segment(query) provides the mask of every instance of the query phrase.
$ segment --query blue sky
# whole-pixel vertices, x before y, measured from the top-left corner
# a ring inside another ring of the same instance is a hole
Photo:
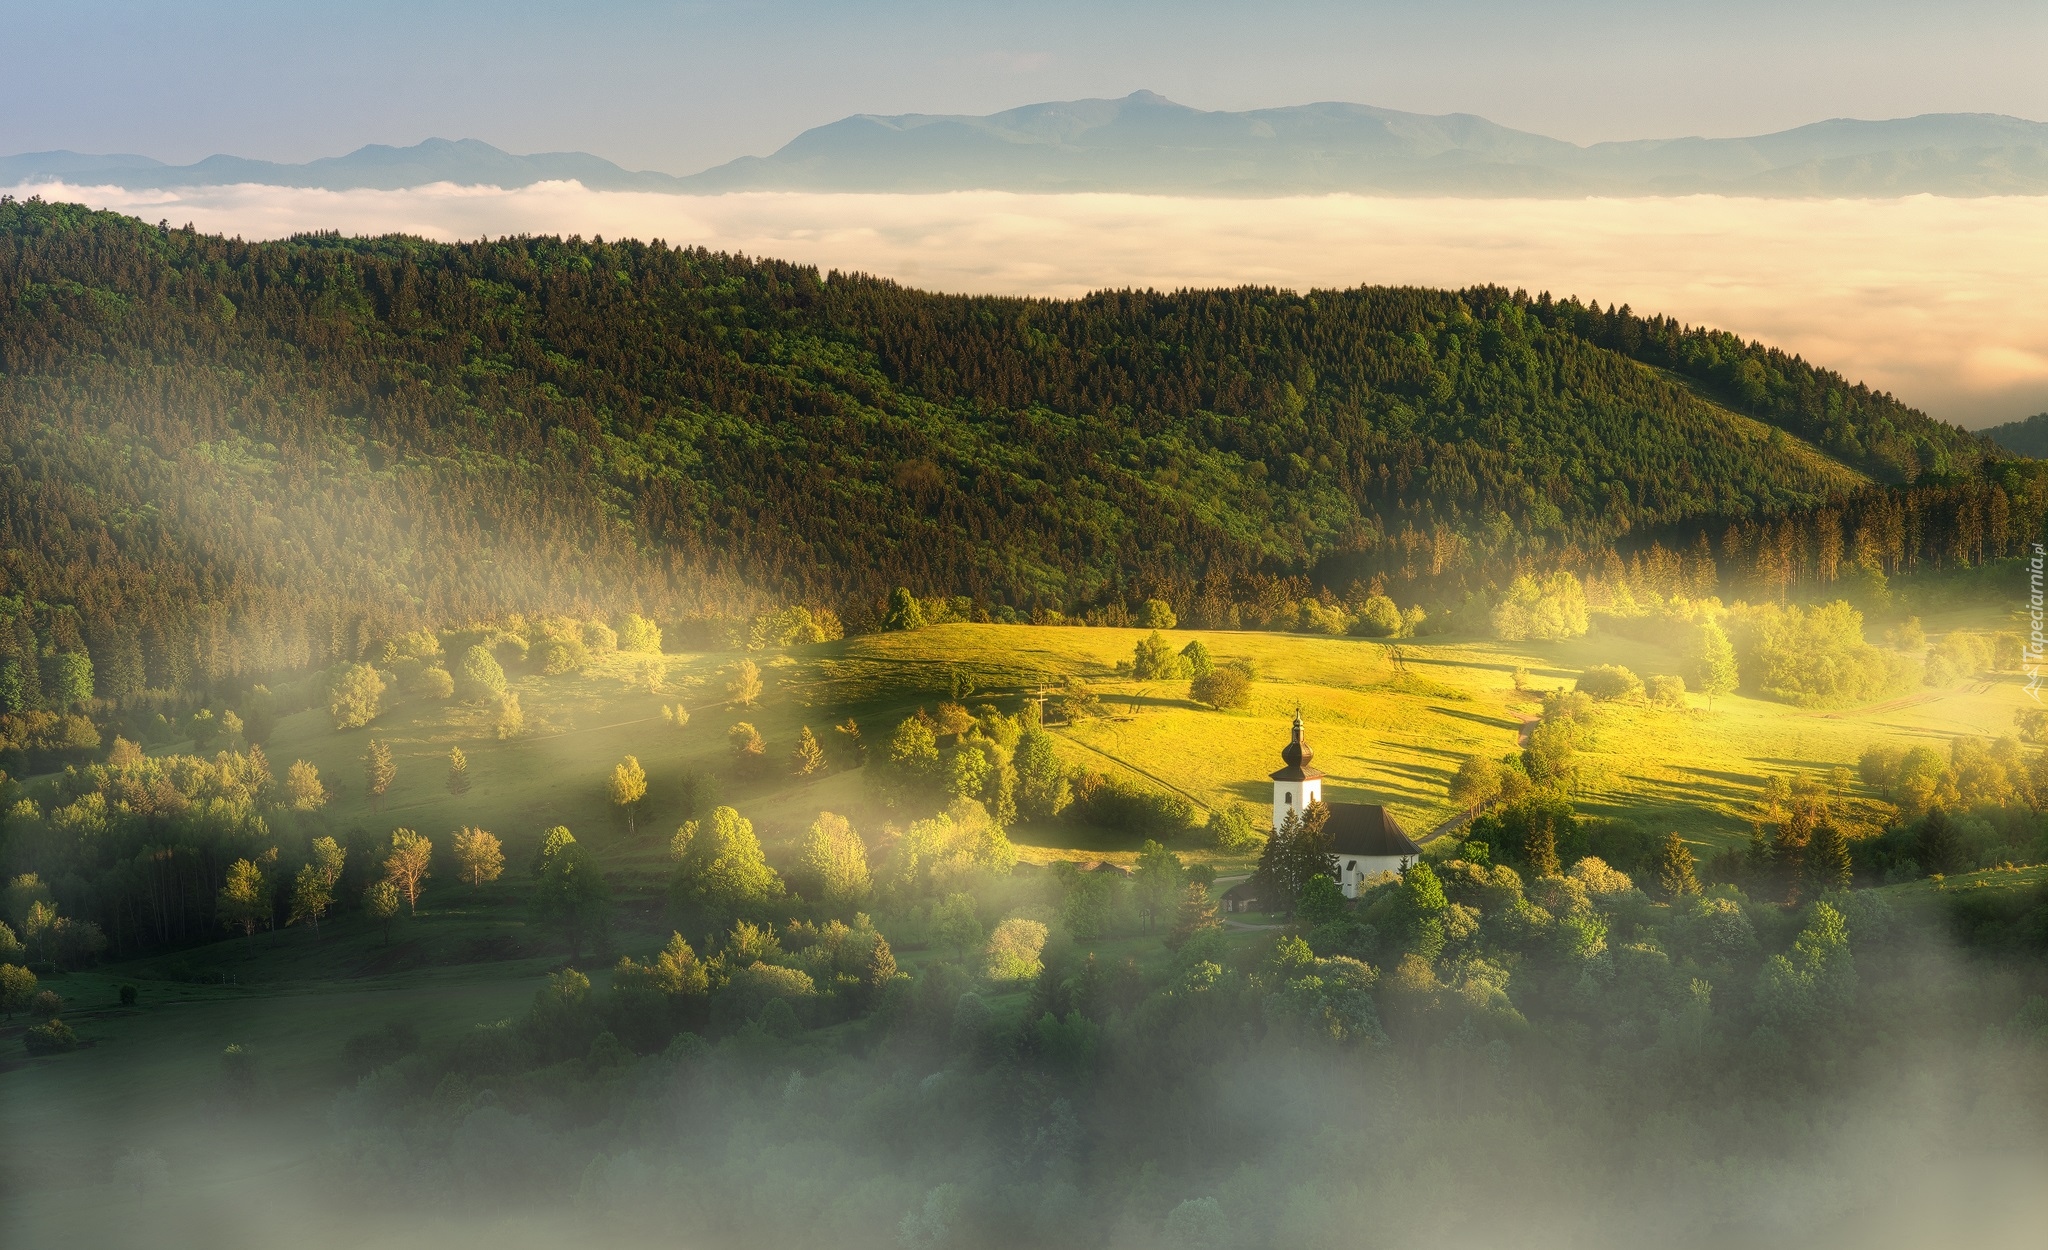
[[[1424,112],[1463,111],[1570,140],[1757,133],[1831,116],[1885,117],[1937,111],[2001,112],[2048,120],[2048,77],[2039,66],[2048,38],[2048,4],[2034,3],[1544,3],[1097,3],[880,0],[540,4],[517,0],[356,0],[352,3],[94,0],[0,0],[0,150],[131,151],[182,162],[220,151],[289,161],[432,136],[480,138],[514,151],[585,149],[635,167],[683,172],[777,146],[803,128],[855,112],[986,112],[1035,101],[1153,90],[1198,107],[1238,109],[1336,98]]]

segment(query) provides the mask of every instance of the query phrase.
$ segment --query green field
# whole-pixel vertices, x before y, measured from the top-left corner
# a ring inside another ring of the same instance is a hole
[[[305,757],[339,790],[330,819],[376,830],[407,824],[438,840],[463,823],[493,829],[516,861],[548,825],[566,823],[620,871],[659,869],[668,833],[682,816],[681,779],[690,771],[715,775],[720,797],[754,820],[773,856],[783,852],[820,809],[847,813],[871,836],[896,814],[872,805],[859,772],[838,768],[798,783],[782,767],[800,725],[808,724],[831,752],[841,745],[830,726],[853,716],[874,750],[902,716],[948,698],[957,674],[975,687],[965,701],[1017,708],[1043,684],[1081,675],[1103,695],[1104,717],[1055,729],[1069,762],[1182,792],[1203,809],[1238,800],[1263,808],[1294,709],[1301,708],[1330,799],[1387,803],[1417,837],[1455,814],[1447,783],[1465,756],[1511,753],[1542,689],[1568,687],[1589,664],[1621,663],[1644,675],[1678,670],[1680,657],[1651,644],[1600,632],[1559,644],[1452,639],[1403,642],[1399,670],[1379,642],[1275,633],[1172,631],[1176,646],[1199,637],[1218,659],[1249,658],[1259,670],[1249,709],[1220,713],[1189,701],[1185,682],[1136,682],[1114,675],[1145,630],[953,624],[815,646],[763,661],[765,693],[755,709],[726,704],[723,675],[738,654],[670,655],[661,695],[634,688],[631,657],[602,657],[579,675],[516,680],[529,728],[510,742],[495,739],[484,711],[459,703],[399,703],[367,730],[335,732],[321,708],[285,718],[269,745],[274,768]],[[1874,740],[1924,741],[1942,748],[1953,735],[2007,733],[2026,696],[2016,673],[1821,713],[1736,695],[1672,710],[1641,704],[1606,704],[1582,769],[1581,810],[1680,834],[1707,850],[1747,838],[1746,810],[1766,777],[1851,767]],[[1059,825],[1013,831],[1027,859],[1130,856],[1134,839]],[[634,838],[602,798],[605,773],[628,752],[647,768],[651,787]],[[373,735],[394,748],[398,778],[376,813],[362,800],[361,755]],[[768,766],[755,777],[735,776],[724,734],[744,718],[768,739]],[[458,799],[445,791],[446,751],[457,744],[468,754],[472,791]],[[680,700],[694,710],[682,730],[661,719],[660,706]],[[1528,670],[1530,692],[1514,690],[1515,668]],[[1988,624],[1968,616],[1938,624]]]

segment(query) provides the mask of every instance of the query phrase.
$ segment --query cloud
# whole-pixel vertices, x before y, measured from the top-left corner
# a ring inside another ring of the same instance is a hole
[[[749,193],[712,197],[590,191],[575,183],[548,183],[513,191],[447,185],[401,191],[329,191],[249,186],[134,192],[108,188],[44,187],[16,189],[256,239],[331,228],[350,233],[406,232],[445,240],[527,232],[653,238],[883,275],[943,291],[1069,296],[1104,287],[1264,284],[1298,289],[1375,284],[1454,286],[1490,283],[1615,302],[1729,330],[1783,347],[1947,418],[1978,426],[2048,408],[2048,199],[2033,198],[1850,200],[1760,200],[1713,197],[1558,200],[1398,199],[1340,196],[1256,200],[977,192],[928,195]]]

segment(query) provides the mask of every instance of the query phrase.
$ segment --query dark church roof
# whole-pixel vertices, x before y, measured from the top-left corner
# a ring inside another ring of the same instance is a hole
[[[1420,856],[1421,850],[1383,805],[1338,802],[1327,804],[1330,814],[1324,829],[1332,851],[1339,855],[1386,857],[1397,856]]]
[[[1271,779],[1275,781],[1300,781],[1320,778],[1325,775],[1311,767],[1314,752],[1303,740],[1303,722],[1298,708],[1293,722],[1291,741],[1283,748],[1282,755],[1285,767],[1271,774]]]

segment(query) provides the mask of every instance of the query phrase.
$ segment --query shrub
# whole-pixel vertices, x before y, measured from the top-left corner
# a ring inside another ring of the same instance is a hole
[[[1195,701],[1220,709],[1241,709],[1248,706],[1250,681],[1241,670],[1231,667],[1219,667],[1204,676],[1197,676],[1190,684],[1190,697]]]
[[[1188,677],[1190,669],[1188,661],[1172,648],[1171,644],[1155,629],[1135,646],[1132,675],[1140,680],[1169,680]]]
[[[1686,688],[1683,678],[1675,675],[1655,675],[1648,679],[1646,692],[1650,701],[1658,706],[1669,707],[1683,707]]]
[[[1401,613],[1392,599],[1384,595],[1372,595],[1363,603],[1352,632],[1365,637],[1395,637],[1405,633],[1405,623]]]
[[[28,1006],[28,1011],[31,1018],[44,1021],[52,1021],[58,1018],[62,1010],[62,998],[51,990],[42,990],[34,995]]]
[[[1643,695],[1644,685],[1640,678],[1630,670],[1618,665],[1595,665],[1584,671],[1577,681],[1576,688],[1599,700],[1634,699]]]
[[[1047,938],[1048,928],[1041,922],[1020,917],[1012,917],[1001,922],[990,936],[985,951],[985,974],[989,980],[997,982],[1023,982],[1037,977],[1042,967],[1040,957]]]
[[[618,645],[621,650],[638,653],[657,653],[661,651],[662,639],[661,630],[653,621],[633,613],[628,613],[621,621],[617,631]]]
[[[466,698],[481,700],[494,699],[506,690],[506,678],[503,669],[489,651],[481,645],[472,645],[466,651],[458,669],[459,685]]]
[[[1078,797],[1068,813],[1076,820],[1100,828],[1171,836],[1193,823],[1194,805],[1183,796],[1148,789],[1122,779],[1092,775],[1085,779]]]
[[[134,1007],[137,1003],[139,994],[137,987],[131,984],[124,984],[119,987],[118,994],[120,1005],[124,1007]]]
[[[44,1023],[29,1029],[23,1035],[24,1046],[31,1057],[65,1052],[77,1048],[79,1040],[73,1031],[61,1019],[51,1019]]]
[[[1241,804],[1227,804],[1211,811],[1204,828],[1205,836],[1217,849],[1232,852],[1252,850],[1262,844],[1263,840],[1245,806]]]
[[[541,642],[535,652],[539,672],[544,676],[554,676],[580,670],[588,660],[588,647],[579,639],[551,639]]]

